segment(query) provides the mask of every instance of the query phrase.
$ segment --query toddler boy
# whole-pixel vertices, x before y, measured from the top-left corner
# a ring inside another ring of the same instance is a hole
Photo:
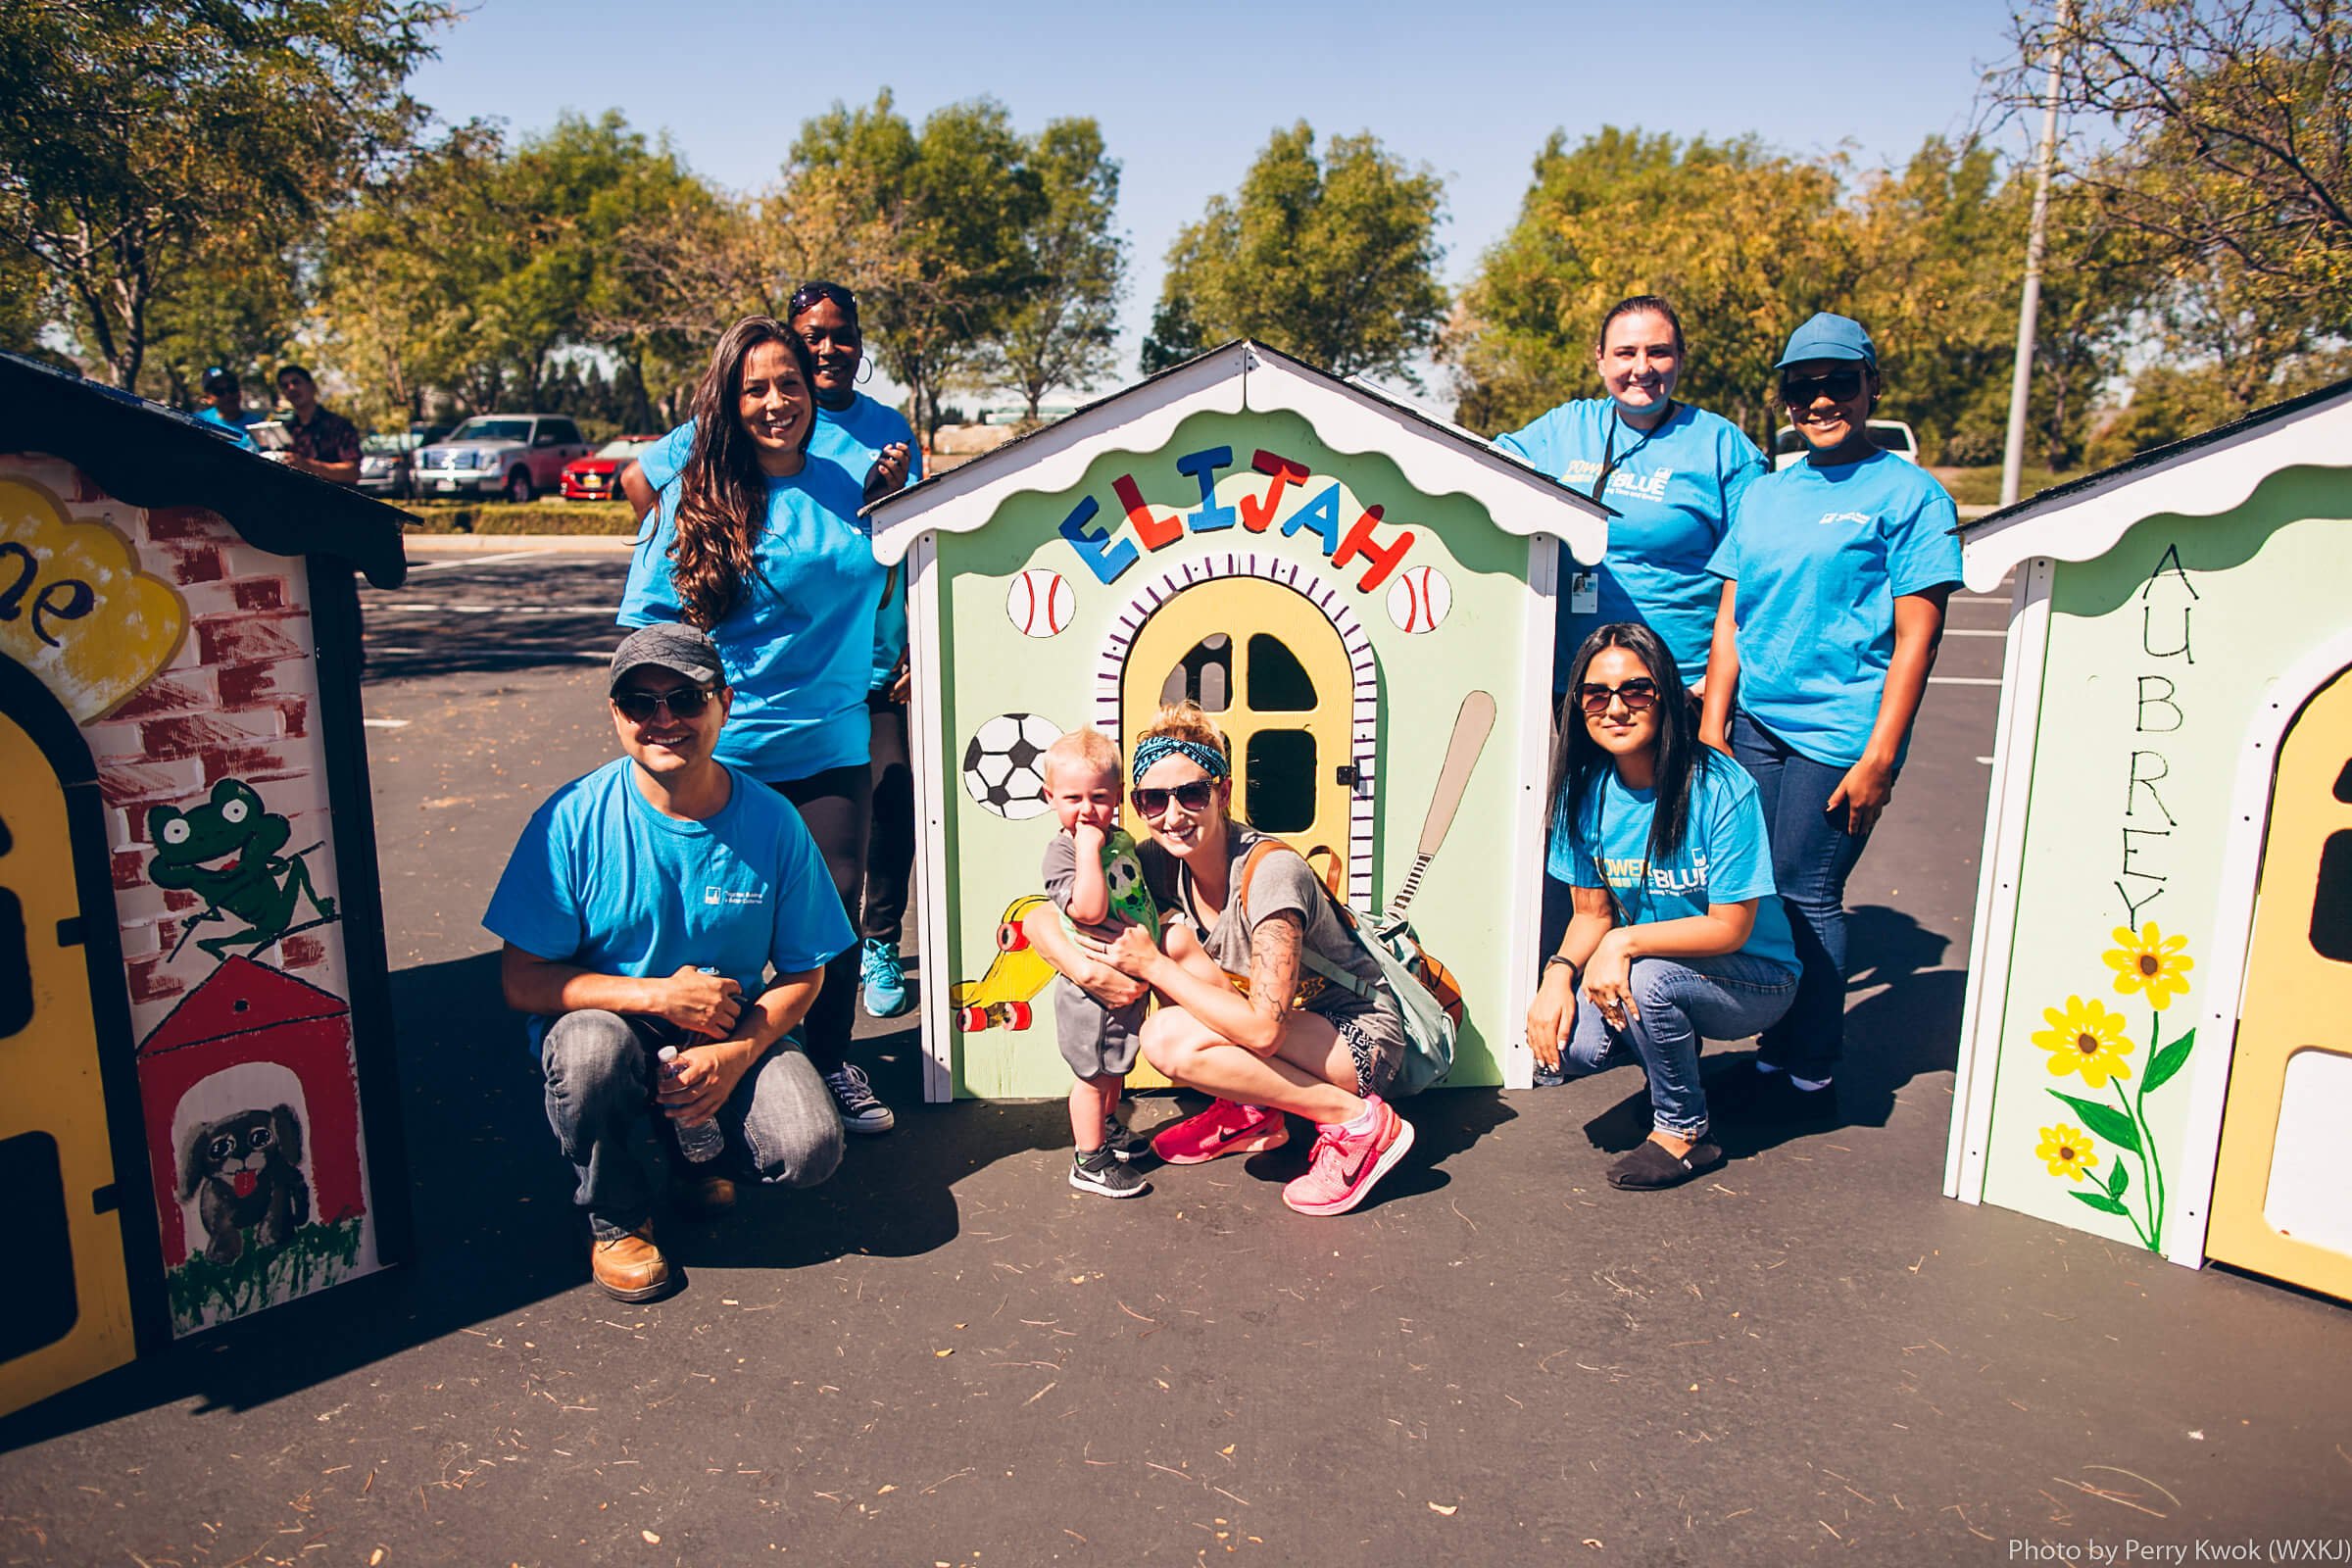
[[[1119,751],[1109,739],[1089,726],[1063,735],[1049,748],[1044,759],[1047,795],[1060,825],[1045,852],[1041,872],[1047,895],[1071,926],[1100,927],[1120,916],[1157,934],[1157,919],[1133,840],[1116,826],[1124,781]],[[1115,1110],[1138,1050],[1144,1001],[1111,1011],[1065,978],[1055,977],[1053,1004],[1058,1048],[1076,1077],[1068,1101],[1075,1152],[1068,1180],[1074,1188],[1120,1200],[1148,1192],[1150,1184],[1126,1162],[1144,1147],[1116,1121]]]

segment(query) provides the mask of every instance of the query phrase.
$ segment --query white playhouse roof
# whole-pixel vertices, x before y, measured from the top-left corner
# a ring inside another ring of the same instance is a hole
[[[1594,565],[1604,554],[1610,509],[1553,480],[1469,432],[1359,382],[1344,381],[1260,344],[1240,339],[1089,405],[1067,417],[872,506],[874,553],[887,565],[903,561],[914,537],[926,531],[962,532],[981,528],[1013,494],[1056,491],[1077,485],[1106,436],[1142,452],[1161,444],[1184,418],[1200,412],[1250,413],[1294,412],[1307,420],[1326,444],[1344,453],[1376,452],[1394,462],[1414,487],[1426,495],[1468,494],[1503,530],[1523,536],[1546,534],[1561,540],[1580,563]]]
[[[2128,462],[2056,487],[1962,526],[1965,578],[1970,590],[1988,593],[2019,564],[2037,556],[2076,563],[2094,559],[2112,548],[2133,524],[2160,513],[2191,516],[2212,516],[2240,506],[2268,475],[2297,466],[2342,467],[2352,463],[2352,379],[2272,406],[2201,435],[2140,454]]]

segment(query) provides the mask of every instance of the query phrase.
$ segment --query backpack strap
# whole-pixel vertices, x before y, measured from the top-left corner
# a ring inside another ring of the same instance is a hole
[[[1372,987],[1345,967],[1321,957],[1304,939],[1303,929],[1298,951],[1301,966],[1366,1002],[1378,1000]],[[1260,861],[1267,854],[1290,847],[1276,837],[1264,836],[1248,851],[1232,894],[1233,907],[1242,910],[1242,918],[1247,925],[1246,903],[1247,890]],[[1343,925],[1353,931],[1355,922],[1350,911],[1340,902],[1325,881],[1317,877],[1317,885],[1324,893],[1327,902]]]

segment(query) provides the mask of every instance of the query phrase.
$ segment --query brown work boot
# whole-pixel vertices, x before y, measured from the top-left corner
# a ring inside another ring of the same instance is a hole
[[[681,1213],[694,1217],[710,1217],[726,1212],[734,1206],[737,1199],[736,1184],[726,1175],[715,1173],[681,1174],[672,1180],[669,1193],[671,1202]]]
[[[600,1237],[592,1241],[591,1266],[594,1282],[610,1296],[623,1301],[643,1301],[657,1297],[668,1287],[670,1276],[668,1262],[653,1240],[650,1221],[632,1232],[609,1239]]]

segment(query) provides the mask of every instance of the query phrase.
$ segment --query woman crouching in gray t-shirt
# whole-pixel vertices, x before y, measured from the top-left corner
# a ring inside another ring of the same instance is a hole
[[[1290,1137],[1285,1112],[1313,1120],[1319,1133],[1307,1172],[1285,1187],[1285,1202],[1302,1214],[1340,1214],[1353,1208],[1410,1149],[1414,1132],[1378,1095],[1403,1059],[1402,1015],[1379,971],[1307,863],[1294,851],[1230,818],[1231,771],[1225,739],[1198,705],[1167,706],[1134,743],[1131,760],[1135,823],[1151,833],[1140,855],[1163,920],[1164,949],[1133,924],[1106,941],[1064,934],[1058,921],[1031,919],[1026,928],[1035,948],[1074,983],[1114,1006],[1149,989],[1159,1002],[1142,1028],[1142,1054],[1173,1082],[1216,1097],[1208,1109],[1159,1132],[1153,1152],[1170,1164],[1192,1163],[1279,1147]],[[1325,977],[1303,958],[1307,953],[1357,983],[1352,987]]]

